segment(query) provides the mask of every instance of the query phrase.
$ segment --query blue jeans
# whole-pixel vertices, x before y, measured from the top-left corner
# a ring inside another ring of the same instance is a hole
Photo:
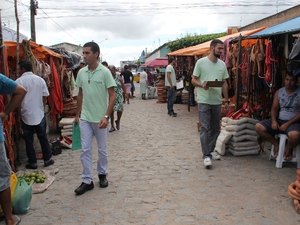
[[[34,133],[36,132],[38,138],[40,143],[43,155],[43,160],[45,161],[49,161],[47,160],[51,159],[52,154],[46,132],[46,121],[45,116],[38,125],[28,125],[23,122],[22,123],[22,127],[24,139],[25,139],[26,151],[28,159],[28,163],[33,164],[37,162],[34,146],[33,141],[34,143]]]
[[[176,91],[174,86],[173,88],[167,87],[167,104],[168,114],[174,113],[174,111],[173,107],[176,95]]]
[[[82,150],[80,158],[83,167],[82,178],[82,182],[89,184],[93,181],[93,173],[92,146],[92,142],[94,135],[97,142],[97,147],[98,147],[97,151],[98,155],[97,168],[97,173],[102,175],[106,175],[108,170],[107,149],[107,140],[108,132],[107,128],[99,128],[99,123],[94,123],[83,120],[79,121],[81,137]]]
[[[212,153],[215,147],[216,141],[220,132],[221,107],[221,105],[212,105],[199,103],[198,105],[199,113],[199,120],[201,125],[200,132],[200,140],[203,156],[203,158],[208,157],[212,158],[211,157],[211,151]]]

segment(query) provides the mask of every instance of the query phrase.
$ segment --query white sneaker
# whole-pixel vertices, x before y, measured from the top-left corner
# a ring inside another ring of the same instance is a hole
[[[215,160],[220,160],[221,158],[221,156],[217,153],[219,152],[214,151],[212,152],[211,153],[212,159]]]
[[[206,169],[208,169],[212,166],[212,162],[210,158],[211,157],[205,157],[203,162]]]

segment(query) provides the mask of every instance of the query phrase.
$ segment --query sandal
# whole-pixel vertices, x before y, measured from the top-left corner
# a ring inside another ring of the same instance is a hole
[[[115,121],[116,125],[116,129],[119,130],[120,130],[120,121],[118,120]]]
[[[21,222],[21,218],[19,216],[15,215],[13,215],[15,221],[15,225],[19,225]]]
[[[109,132],[114,132],[115,130],[115,128],[111,127],[113,128],[110,128]]]

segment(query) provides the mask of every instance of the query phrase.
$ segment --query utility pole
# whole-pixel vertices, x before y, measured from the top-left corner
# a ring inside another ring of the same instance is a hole
[[[1,8],[0,10],[0,72],[4,74],[4,60],[3,47],[4,49],[3,43],[4,41],[3,40],[2,25],[1,12]]]
[[[30,4],[31,20],[31,40],[35,42],[36,42],[36,38],[35,23],[35,16],[37,15],[38,1],[34,0],[30,0]]]
[[[3,43],[3,38],[2,29],[2,25],[1,12],[1,8],[0,11],[0,47],[2,47]]]

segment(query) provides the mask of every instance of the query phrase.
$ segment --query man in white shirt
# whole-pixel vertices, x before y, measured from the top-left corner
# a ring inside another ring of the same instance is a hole
[[[22,86],[26,89],[27,93],[22,102],[21,107],[21,114],[23,135],[25,140],[27,157],[28,157],[28,163],[26,166],[27,169],[37,169],[37,161],[34,146],[34,133],[36,133],[40,143],[43,154],[44,166],[46,167],[54,164],[54,160],[51,158],[52,154],[46,132],[46,121],[44,113],[44,105],[46,101],[47,96],[49,96],[49,92],[46,84],[44,79],[32,73],[32,65],[30,61],[24,60],[19,62],[19,69],[21,77],[16,80],[17,83]]]
[[[175,63],[175,58],[171,57],[170,57],[168,61],[169,61],[169,65],[166,67],[165,76],[165,84],[167,91],[167,103],[168,115],[171,116],[176,117],[177,115],[177,113],[175,113],[173,107],[176,96],[176,75],[174,67],[173,67]]]

